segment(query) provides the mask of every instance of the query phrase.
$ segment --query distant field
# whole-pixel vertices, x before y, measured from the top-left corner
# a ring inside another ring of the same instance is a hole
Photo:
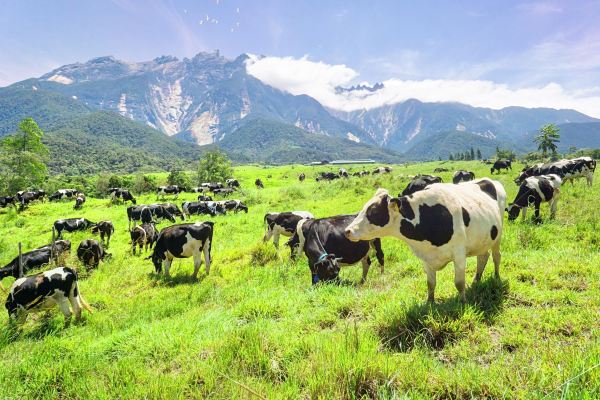
[[[0,313],[0,398],[161,399],[192,398],[498,398],[545,398],[600,399],[600,181],[590,190],[583,181],[563,186],[556,220],[548,221],[548,205],[542,205],[543,225],[506,221],[502,247],[501,282],[494,279],[491,259],[480,284],[468,288],[466,305],[459,303],[454,286],[452,264],[438,274],[437,305],[427,306],[426,278],[419,262],[404,243],[391,237],[382,241],[387,263],[383,275],[375,261],[365,284],[360,286],[361,266],[347,267],[340,273],[346,284],[313,286],[305,257],[292,263],[286,245],[276,252],[272,244],[262,245],[263,216],[267,211],[309,210],[319,217],[358,212],[379,186],[398,194],[408,183],[407,175],[430,173],[440,164],[452,171],[440,174],[448,183],[455,169],[471,169],[478,177],[489,176],[489,167],[479,162],[437,162],[394,167],[392,175],[315,183],[315,172],[338,167],[237,167],[235,173],[244,191],[235,196],[249,204],[250,213],[216,217],[211,276],[200,273],[198,282],[191,279],[192,259],[174,260],[171,279],[156,276],[151,261],[130,254],[125,205],[111,205],[107,199],[89,199],[80,212],[72,209],[73,203],[37,203],[19,215],[11,209],[0,210],[0,267],[16,256],[19,240],[25,251],[49,243],[54,219],[83,216],[93,221],[111,219],[117,228],[108,250],[114,257],[87,274],[76,259],[75,251],[80,241],[93,236],[88,233],[65,234],[72,243],[72,254],[67,263],[80,271],[80,291],[95,310],[80,323],[63,330],[63,316],[57,310],[47,315],[31,316],[19,337],[9,335],[6,312]],[[512,181],[521,167],[514,165],[512,173],[498,175],[512,202],[518,188]],[[469,285],[475,273],[475,258],[468,259],[467,278]],[[139,197],[138,203],[156,202],[155,195]],[[265,190],[254,189],[255,178],[263,179]],[[175,203],[195,199],[195,194],[183,194]],[[296,176],[305,171],[307,180],[300,184]],[[6,278],[2,284],[7,288],[13,279]]]

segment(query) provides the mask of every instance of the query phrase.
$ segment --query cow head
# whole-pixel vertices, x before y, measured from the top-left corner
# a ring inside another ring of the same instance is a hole
[[[521,207],[511,202],[505,210],[508,214],[508,219],[509,221],[513,221],[519,216],[521,209]]]
[[[345,230],[345,234],[348,239],[352,241],[369,240],[388,235],[398,235],[399,220],[401,217],[401,210],[407,202],[406,197],[394,198],[390,197],[387,190],[383,189],[379,189],[375,194],[373,198],[367,202],[361,211]]]
[[[291,254],[290,255],[292,259],[295,259],[300,243],[299,237],[297,233],[295,233],[286,243],[286,244],[290,249]]]
[[[157,274],[162,272],[162,268],[163,260],[165,259],[163,255],[162,257],[158,252],[154,251],[152,255],[146,258],[147,259],[152,259],[155,269],[155,271]]]
[[[334,254],[330,254],[324,253],[312,267],[311,269],[312,275],[312,283],[315,284],[321,281],[330,281],[334,280],[338,277],[340,269],[339,260]]]

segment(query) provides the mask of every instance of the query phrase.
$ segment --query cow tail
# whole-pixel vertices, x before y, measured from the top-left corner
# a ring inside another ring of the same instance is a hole
[[[80,306],[81,307],[85,309],[91,314],[93,313],[93,311],[91,307],[85,300],[81,294],[80,292],[79,295],[77,298],[77,300]]]

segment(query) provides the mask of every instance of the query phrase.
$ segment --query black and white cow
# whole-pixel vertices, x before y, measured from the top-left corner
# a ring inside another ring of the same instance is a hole
[[[428,300],[433,302],[436,283],[436,272],[444,268],[451,260],[454,264],[455,274],[455,285],[459,293],[461,300],[465,301],[465,273],[467,257],[477,256],[477,270],[475,281],[480,280],[491,250],[495,266],[495,275],[499,278],[500,254],[500,246],[503,229],[503,215],[506,204],[506,192],[499,182],[485,178],[456,185],[440,183],[431,185],[425,190],[415,193],[411,196],[391,197],[385,189],[379,189],[373,198],[367,202],[356,218],[346,229],[346,237],[353,241],[370,240],[387,236],[394,236],[406,242],[416,256],[422,260],[427,275],[428,289]]]
[[[184,188],[182,188],[176,185],[169,185],[167,186],[159,186],[156,190],[157,198],[162,197],[164,197],[168,195],[173,195],[176,200],[179,194],[179,193],[184,192]]]
[[[31,270],[39,268],[50,263],[52,255],[52,245],[50,244],[24,253],[23,252],[21,257],[22,261],[23,273],[25,274]],[[17,255],[15,258],[0,270],[0,280],[8,276],[19,277],[19,258]],[[71,250],[71,242],[67,240],[56,240],[54,246],[54,255],[57,259],[62,254]]]
[[[339,171],[339,176],[344,178],[348,178],[349,176],[349,175],[346,169],[344,168],[340,168]]]
[[[75,203],[73,207],[75,210],[81,209],[86,200],[85,195],[82,193],[78,193],[76,199],[75,198]]]
[[[226,197],[234,193],[235,191],[234,189],[230,188],[219,188],[221,189],[216,189],[212,190],[213,195],[217,196],[217,195]]]
[[[326,180],[327,181],[335,180],[340,178],[340,175],[336,174],[332,172],[320,172],[318,176],[316,177],[316,181]]]
[[[19,191],[13,198],[20,203],[20,209],[22,210],[26,208],[30,203],[34,201],[39,200],[43,201],[46,195],[45,191],[41,190],[34,190],[30,191]]]
[[[466,182],[471,181],[475,179],[475,175],[474,172],[463,170],[458,170],[453,174],[453,178],[452,179],[454,184],[457,184],[461,182]]]
[[[498,174],[499,174],[502,169],[506,169],[508,171],[509,169],[512,170],[512,162],[509,160],[496,160],[490,170],[491,172],[489,173],[493,174],[495,170]]]
[[[93,227],[97,224],[84,218],[69,218],[67,219],[61,219],[54,222],[54,227],[57,233],[57,238],[62,238],[62,232],[65,231],[70,233],[76,231],[83,231]]]
[[[302,182],[305,180],[306,176],[304,173],[300,173],[298,176],[299,181]]]
[[[187,216],[196,215],[209,215],[215,217],[218,213],[217,209],[218,205],[217,202],[208,202],[200,201],[198,202],[182,202],[182,208],[183,214]]]
[[[442,178],[437,176],[427,175],[416,175],[407,186],[401,193],[399,196],[405,196],[410,195],[416,192],[424,189],[428,186],[435,183],[442,183]]]
[[[152,248],[158,237],[158,232],[154,223],[150,222],[151,223],[144,223],[141,225],[136,226],[130,231],[130,235],[132,247],[132,254],[135,255],[136,244],[139,248],[139,254],[141,254],[143,249],[146,251]]]
[[[113,223],[110,221],[100,221],[91,230],[92,234],[100,234],[101,242],[104,243],[104,239],[107,238],[106,247],[108,247],[110,243],[110,239],[115,230]]]
[[[257,178],[255,181],[255,186],[260,189],[263,189],[264,187],[264,185],[261,179]]]
[[[361,170],[363,171],[359,171],[355,172],[352,174],[353,176],[362,177],[370,175],[370,172],[365,170]]]
[[[49,197],[49,201],[54,201],[75,198],[78,192],[76,189],[59,189]]]
[[[77,274],[74,269],[67,267],[60,267],[47,271],[18,279],[12,285],[5,304],[9,316],[9,320],[13,323],[22,324],[26,321],[27,315],[34,312],[45,311],[57,305],[65,318],[65,326],[69,325],[72,317],[71,306],[78,321],[81,317],[83,307],[91,313],[92,309],[83,298],[79,290]]]
[[[165,210],[169,213],[174,216],[180,217],[180,219],[184,222],[185,218],[182,212],[178,207],[178,206],[172,203],[163,203],[159,205],[150,205],[151,210],[152,210],[157,206],[162,206],[163,210]]]
[[[192,193],[203,193],[208,192],[211,190],[207,187],[202,186],[198,187],[194,187],[189,190]]]
[[[194,270],[193,277],[196,278],[202,262],[202,256],[204,256],[205,267],[205,271],[208,276],[210,271],[211,259],[211,249],[213,238],[213,230],[214,222],[206,222],[191,224],[181,224],[175,225],[162,229],[156,242],[153,253],[150,257],[154,264],[156,273],[160,273],[164,263],[165,274],[168,278],[171,264],[174,258],[186,258],[193,257],[194,261]]]
[[[355,219],[356,215],[340,215],[332,217],[319,219],[304,219],[299,221],[295,235],[286,243],[290,246],[293,257],[295,251],[299,253],[304,252],[308,258],[308,262],[312,277],[312,283],[315,284],[320,281],[328,281],[338,278],[340,266],[351,265],[361,262],[363,270],[361,282],[365,282],[371,262],[369,255],[370,249],[374,251],[379,262],[382,274],[384,270],[384,254],[381,248],[381,243],[379,238],[369,241],[363,241],[353,242],[345,237],[345,228]]]
[[[105,257],[110,257],[110,254],[105,252],[101,244],[97,240],[93,239],[87,239],[80,242],[77,251],[77,256],[79,260],[83,263],[83,265],[89,268],[97,268],[100,261],[103,261]]]
[[[221,202],[220,202],[225,209],[225,210],[229,211],[233,211],[236,213],[239,211],[243,211],[248,214],[248,208],[242,201],[238,200],[226,200]]]
[[[448,172],[450,171],[446,168],[442,167],[438,167],[436,168],[435,168],[433,172],[436,173],[444,172]]]
[[[113,188],[109,189],[109,194],[114,202],[118,200],[122,202],[130,201],[134,205],[137,203],[135,198],[134,197],[130,192],[128,189],[117,188]]]
[[[523,219],[525,219],[527,208],[532,205],[535,207],[535,213],[534,222],[540,222],[540,204],[544,202],[548,202],[551,210],[551,218],[555,217],[562,179],[556,174],[531,177],[526,178],[520,186],[514,201],[507,206],[506,210],[508,213],[508,219],[512,221],[516,219],[521,211]]]
[[[596,166],[596,161],[589,157],[582,157],[574,159],[565,159],[550,163],[544,163],[537,164],[531,167],[524,168],[517,178],[515,179],[515,183],[519,185],[528,177],[555,174],[562,178],[563,183],[570,180],[573,185],[574,179],[582,178],[586,178],[589,187],[593,182],[593,177]]]
[[[266,226],[266,231],[262,242],[267,242],[272,236],[275,247],[278,247],[280,234],[289,237],[293,236],[296,231],[298,222],[303,219],[310,219],[314,218],[312,213],[305,211],[294,211],[290,212],[272,212],[265,214],[264,219]]]
[[[227,178],[226,183],[229,188],[239,188],[240,186],[240,185],[237,179],[228,179]]]
[[[16,202],[16,201],[15,197],[11,196],[0,196],[0,207],[3,208],[4,208],[10,205],[14,205]]]
[[[206,202],[213,201],[213,198],[210,196],[203,195],[199,195],[197,199],[197,201],[202,202]]]
[[[387,167],[378,167],[371,173],[374,174],[380,174],[391,173],[392,169],[393,168]]]
[[[139,220],[143,223],[148,223],[154,221],[159,221],[166,219],[174,223],[176,222],[174,215],[162,204],[153,204],[149,205],[130,206],[127,208],[127,212],[129,224],[130,228],[132,220],[135,225]],[[183,215],[182,218],[183,221]]]

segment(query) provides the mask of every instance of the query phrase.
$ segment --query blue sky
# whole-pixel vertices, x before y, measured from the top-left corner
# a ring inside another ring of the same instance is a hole
[[[432,80],[439,82],[477,81],[500,86],[511,92],[546,88],[545,92],[529,94],[529,98],[558,92],[564,98],[556,106],[569,105],[565,98],[583,100],[583,107],[588,113],[600,103],[589,102],[600,94],[600,1],[325,1],[298,1],[180,0],[144,1],[122,0],[84,1],[0,0],[0,86],[44,73],[61,65],[109,54],[128,61],[142,61],[169,54],[179,57],[190,57],[200,51],[220,50],[222,54],[232,58],[242,53],[260,54],[274,57],[270,67],[281,70],[259,69],[254,73],[268,83],[292,92],[305,91],[323,101],[322,96],[296,82],[274,79],[272,75],[283,74],[290,61],[308,61],[331,67],[344,66],[353,72],[321,84],[386,81],[405,82]],[[426,90],[446,90],[438,85]],[[288,61],[277,66],[276,60]]]

